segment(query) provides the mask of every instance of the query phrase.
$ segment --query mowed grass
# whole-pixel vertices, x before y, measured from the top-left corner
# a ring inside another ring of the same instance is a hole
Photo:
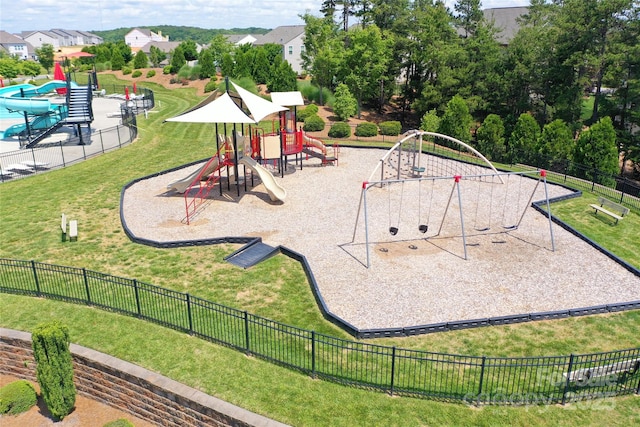
[[[614,218],[602,213],[596,214],[594,209],[588,205],[597,203],[598,196],[591,193],[584,192],[582,197],[570,199],[553,204],[550,209],[554,215],[587,237],[637,268],[640,269],[640,213],[633,210],[616,224]]]
[[[148,85],[155,93],[159,112],[139,117],[140,138],[132,145],[72,167],[0,185],[0,215],[2,219],[0,257],[23,259],[80,267],[136,279],[211,300],[298,327],[346,338],[346,334],[322,318],[300,265],[281,255],[245,271],[225,263],[222,258],[237,247],[230,245],[173,249],[157,249],[134,244],[125,237],[119,219],[119,196],[123,185],[135,178],[212,155],[215,151],[215,126],[209,125],[162,123],[165,118],[176,115],[199,101],[192,88],[170,91],[156,85]],[[73,342],[128,360],[251,410],[293,425],[401,425],[626,425],[640,420],[640,398],[627,397],[581,405],[525,408],[491,407],[478,408],[418,399],[398,398],[321,381],[153,324],[91,308],[40,299],[0,294],[0,326],[29,331],[42,320],[61,319],[69,326]],[[375,342],[384,345],[470,355],[505,356],[549,355],[606,351],[639,346],[640,311],[461,331]],[[59,217],[61,211],[80,220],[80,239],[74,243],[60,242]]]

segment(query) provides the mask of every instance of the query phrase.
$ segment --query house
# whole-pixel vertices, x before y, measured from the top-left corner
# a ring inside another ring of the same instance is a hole
[[[0,30],[0,48],[7,52],[9,55],[14,56],[20,59],[25,60],[29,59],[33,53],[33,47],[29,45],[29,43],[17,36],[9,33],[5,31]]]
[[[166,65],[170,63],[171,54],[180,44],[180,42],[158,41],[153,41],[149,42],[140,48],[139,50],[143,51],[149,59],[151,51],[151,47],[154,47],[165,53],[168,58],[159,65]],[[199,44],[195,46],[199,48]],[[200,49],[198,49],[199,53]]]
[[[141,48],[147,44],[151,42],[169,42],[169,36],[162,36],[162,32],[155,33],[150,30],[146,29],[135,28],[127,33],[125,36],[125,43],[133,49],[136,48]]]
[[[493,24],[500,32],[496,35],[496,40],[503,45],[508,45],[520,28],[518,21],[519,18],[528,13],[528,7],[503,7],[483,10],[484,17],[488,22]]]
[[[103,43],[103,38],[89,32],[73,30],[54,29],[47,31],[26,31],[21,34],[22,38],[27,41],[36,48],[41,48],[45,43],[53,46],[54,50],[58,50],[62,47],[71,46],[82,46],[99,44]]]
[[[259,37],[254,43],[256,45],[277,44],[282,46],[283,59],[287,61],[295,72],[299,74],[303,73],[301,53],[304,51],[304,45],[305,25],[291,25],[289,26],[281,26],[276,28],[264,35]]]
[[[236,46],[247,44],[254,44],[258,39],[250,34],[233,34],[231,35],[225,35],[225,37],[229,43],[231,43]]]

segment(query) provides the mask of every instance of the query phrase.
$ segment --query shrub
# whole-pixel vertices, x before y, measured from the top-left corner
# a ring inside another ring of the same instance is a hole
[[[67,328],[56,321],[39,325],[32,332],[32,344],[36,365],[36,376],[41,389],[42,396],[46,405],[53,417],[60,420],[70,413],[74,407],[76,398],[76,390],[73,381],[73,366],[71,354],[69,348],[69,334]]]
[[[156,71],[154,70],[149,70],[146,75],[146,78],[150,78],[155,76],[156,75]]]
[[[163,68],[163,74],[171,74],[171,67],[172,66],[168,65]]]
[[[206,93],[211,92],[217,89],[217,83],[215,79],[211,79],[205,86],[204,91]]]
[[[355,131],[355,135],[361,137],[370,137],[378,135],[378,127],[375,123],[367,122],[362,122],[364,123],[359,123],[356,127]]]
[[[386,121],[379,124],[380,134],[390,136],[396,136],[400,134],[402,128],[400,121]]]
[[[96,66],[96,70],[97,72],[101,72],[109,70],[111,70],[112,66],[110,61],[107,61],[103,63],[97,63]]]
[[[349,90],[347,85],[342,83],[338,85],[334,93],[335,97],[333,104],[333,108],[334,112],[341,121],[345,121],[356,114],[358,107],[357,101],[356,100]]]
[[[6,385],[0,389],[0,414],[6,414],[15,415],[27,411],[37,403],[37,396],[34,388],[32,384],[25,380],[17,380]]]
[[[305,118],[303,128],[303,130],[308,132],[319,131],[323,130],[325,126],[325,122],[321,117],[316,114],[312,114]]]
[[[345,122],[335,122],[331,127],[328,133],[328,136],[334,138],[346,138],[351,136],[351,128],[349,124]]]
[[[139,70],[135,70],[134,72],[133,70],[132,76],[133,78],[137,78],[141,76],[142,74],[143,73]]]
[[[117,420],[111,421],[103,425],[105,426],[102,427],[135,427],[133,426],[135,425],[126,419],[122,418]]]
[[[296,115],[297,119],[297,121],[302,122],[309,116],[315,114],[317,114],[319,110],[317,105],[315,104],[311,104],[309,105],[303,109],[299,110]]]
[[[122,68],[122,71],[123,75],[127,75],[132,73],[132,69],[129,67],[126,66]]]

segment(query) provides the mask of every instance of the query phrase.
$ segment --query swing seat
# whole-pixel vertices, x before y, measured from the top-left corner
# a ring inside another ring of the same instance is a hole
[[[475,228],[475,230],[481,232],[485,231],[489,231],[490,229],[490,227],[486,227],[482,228]]]
[[[503,228],[507,230],[513,230],[518,228],[518,226],[516,225],[513,225],[509,226],[504,226]]]
[[[419,228],[418,226],[420,232],[424,234],[425,233],[428,231],[428,225],[422,224],[420,226],[419,224]]]
[[[391,227],[390,226],[389,231],[390,234],[395,236],[398,232],[398,228],[396,227]]]

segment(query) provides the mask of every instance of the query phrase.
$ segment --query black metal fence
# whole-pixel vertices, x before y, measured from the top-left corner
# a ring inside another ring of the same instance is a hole
[[[43,297],[98,307],[150,321],[224,345],[319,378],[352,386],[400,395],[479,404],[502,404],[517,405],[566,403],[635,393],[640,395],[640,347],[612,352],[563,356],[507,357],[466,356],[405,349],[337,338],[287,325],[183,293],[128,279],[83,269],[18,260],[0,259],[0,292]]]

